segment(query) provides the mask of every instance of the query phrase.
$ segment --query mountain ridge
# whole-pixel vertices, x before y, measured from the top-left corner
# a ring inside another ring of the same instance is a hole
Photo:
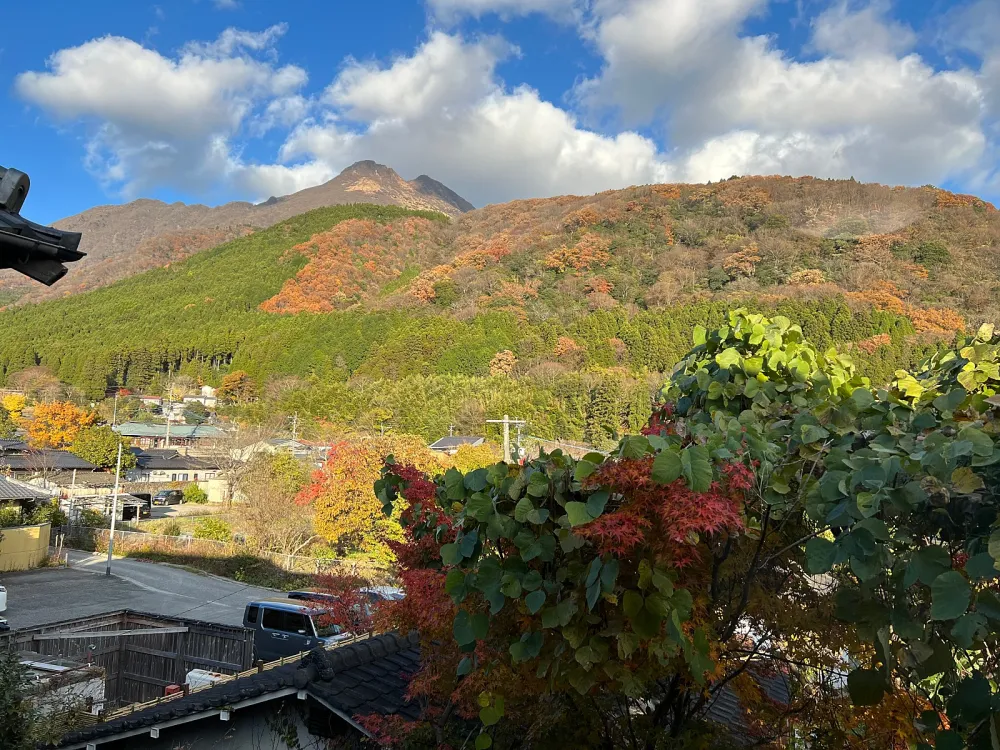
[[[75,265],[73,275],[53,288],[37,286],[10,271],[0,272],[0,299],[22,303],[60,298],[106,285],[135,274],[182,260],[194,254],[316,208],[353,203],[400,206],[408,209],[436,211],[455,218],[473,206],[443,184],[424,175],[407,182],[389,167],[367,159],[353,164],[325,183],[287,195],[274,197],[257,204],[245,201],[234,201],[216,206],[140,198],[125,204],[102,204],[54,223],[56,228],[84,233],[81,249],[89,255]]]

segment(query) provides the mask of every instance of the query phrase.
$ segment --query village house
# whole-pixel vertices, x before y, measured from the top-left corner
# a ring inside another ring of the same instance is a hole
[[[113,428],[124,437],[130,438],[133,445],[145,449],[153,449],[177,447],[186,447],[203,449],[212,447],[217,441],[225,436],[225,432],[219,428],[212,425],[192,425],[126,422]]]
[[[389,633],[328,650],[316,649],[297,661],[191,693],[108,722],[96,724],[68,734],[58,746],[64,750],[115,750],[140,747],[152,750],[186,747],[283,747],[292,745],[286,739],[294,736],[296,748],[327,748],[330,740],[355,741],[372,736],[354,717],[371,715],[396,716],[411,720],[419,718],[419,707],[406,697],[408,678],[419,668],[419,646],[416,632],[407,637]]]
[[[200,457],[185,455],[174,449],[145,449],[131,448],[137,459],[137,466],[127,472],[125,477],[131,490],[138,491],[138,485],[146,484],[151,485],[146,491],[155,492],[167,485],[183,485],[196,484],[209,496],[209,502],[222,502],[225,498],[227,484],[217,460],[209,456]]]
[[[449,455],[454,455],[460,446],[467,445],[475,447],[485,444],[485,438],[480,436],[468,436],[450,435],[441,438],[433,443],[429,446],[431,450]]]

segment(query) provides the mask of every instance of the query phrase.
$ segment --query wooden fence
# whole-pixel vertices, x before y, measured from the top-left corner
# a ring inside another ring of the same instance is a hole
[[[57,622],[11,632],[0,639],[0,644],[12,641],[15,648],[51,656],[59,656],[103,667],[106,673],[105,708],[149,701],[161,697],[167,685],[184,683],[188,670],[200,668],[230,675],[241,672],[251,667],[253,656],[253,630],[193,620],[185,620],[128,610],[121,611]]]

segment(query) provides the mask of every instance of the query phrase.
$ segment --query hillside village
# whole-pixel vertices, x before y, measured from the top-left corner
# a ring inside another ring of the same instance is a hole
[[[280,4],[233,0],[143,4],[109,0],[94,4],[13,3],[0,55],[0,575],[0,750],[1000,750],[1000,2],[904,3],[898,0],[503,0]]]

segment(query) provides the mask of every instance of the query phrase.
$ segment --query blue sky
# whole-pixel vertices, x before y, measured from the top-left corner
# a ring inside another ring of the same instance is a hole
[[[273,3],[256,0],[174,0],[155,3],[97,0],[84,4],[17,3],[9,27],[21,30],[0,40],[1,164],[29,171],[34,185],[24,213],[46,223],[96,205],[146,197],[213,204],[235,199],[257,200],[321,183],[358,159],[371,158],[393,166],[406,178],[430,173],[477,204],[563,193],[587,193],[639,183],[719,179],[734,174],[808,174],[904,184],[934,183],[996,200],[1000,195],[996,159],[1000,111],[1000,2],[917,0],[460,0]]]

